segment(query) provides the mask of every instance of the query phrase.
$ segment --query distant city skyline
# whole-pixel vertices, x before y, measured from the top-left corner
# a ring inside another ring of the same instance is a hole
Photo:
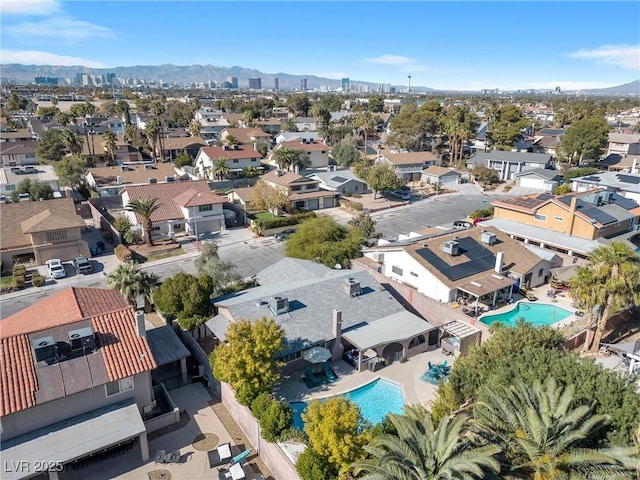
[[[461,90],[499,89],[503,90],[544,89],[580,90],[625,84],[640,78],[640,3],[634,1],[612,2],[456,2],[242,2],[180,2],[172,1],[142,2],[61,2],[54,0],[3,0],[1,4],[0,62],[42,65],[79,65],[102,68],[165,64],[190,65],[241,66],[272,74],[313,75],[334,79],[406,86],[411,75],[411,86]]]

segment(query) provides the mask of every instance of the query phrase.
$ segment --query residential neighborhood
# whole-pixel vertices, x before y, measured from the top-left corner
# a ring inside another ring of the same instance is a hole
[[[170,23],[184,66],[176,66],[174,47],[141,24],[133,30],[158,50],[142,67],[118,66],[111,61],[90,62],[73,44],[85,39],[97,56],[105,42],[121,45],[122,26],[100,27],[97,16],[112,17],[102,6],[45,1],[39,14],[44,22],[59,23],[61,17],[82,26],[52,42],[69,54],[48,57],[55,66],[5,56],[0,93],[0,455],[3,479],[258,480],[489,479],[638,478],[640,415],[640,92],[636,81],[592,81],[576,67],[578,83],[525,81],[517,73],[515,54],[502,57],[515,79],[487,81],[471,58],[477,40],[464,32],[466,55],[455,60],[402,55],[394,40],[413,43],[403,30],[421,31],[412,18],[433,8],[418,2],[413,14],[401,3],[376,16],[390,53],[357,41],[308,5],[247,5],[241,16],[228,4],[192,6],[169,2],[147,7],[150,20]],[[257,28],[254,17],[263,19],[270,15],[319,23],[331,39],[300,48]],[[564,49],[577,34],[572,28],[554,48],[566,63],[593,62],[606,50]],[[599,38],[627,38],[629,6],[611,5],[620,28],[587,29]],[[205,45],[235,66],[251,51],[256,65],[225,67],[196,64]],[[14,39],[24,7],[13,3],[2,20],[7,40]],[[372,20],[370,6],[344,3],[342,20]],[[461,25],[482,20],[476,5],[458,4]],[[550,51],[534,47],[527,62],[549,71]],[[491,72],[498,49],[486,41],[482,72]],[[505,3],[512,17],[486,21],[486,28],[504,27],[522,19]],[[451,69],[463,78],[452,90],[437,83]],[[121,22],[140,21],[140,7],[134,2]],[[290,52],[298,52],[297,73],[262,73],[291,71]],[[95,24],[72,16],[93,11]],[[537,25],[539,44],[550,26]],[[41,24],[31,36],[50,35]],[[357,46],[358,56],[337,61]],[[335,66],[326,60],[324,48],[336,58]],[[519,56],[532,45],[520,41]],[[443,40],[444,51],[458,39]]]

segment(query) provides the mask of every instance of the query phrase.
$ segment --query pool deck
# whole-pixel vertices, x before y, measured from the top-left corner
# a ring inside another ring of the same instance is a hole
[[[455,360],[454,355],[446,356],[438,349],[413,356],[403,363],[397,361],[375,372],[366,371],[360,372],[343,360],[332,362],[331,366],[340,378],[335,382],[318,387],[308,388],[303,381],[300,373],[285,377],[277,387],[275,393],[278,398],[286,402],[307,401],[338,395],[351,391],[369,383],[378,378],[382,378],[401,385],[406,404],[427,404],[436,398],[437,387],[419,378],[428,370],[428,362],[439,364],[446,360],[450,366]]]

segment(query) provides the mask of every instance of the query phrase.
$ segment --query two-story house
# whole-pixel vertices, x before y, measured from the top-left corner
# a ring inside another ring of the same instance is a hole
[[[268,119],[261,119],[255,120],[255,126],[265,132],[272,136],[276,135],[280,132],[281,126],[281,120],[277,118],[270,118]]]
[[[3,459],[3,479],[42,478],[58,479],[58,471],[99,452],[128,445],[139,449],[142,462],[149,459],[147,433],[142,414],[154,408],[154,392],[150,372],[157,366],[146,337],[144,312],[136,313],[120,294],[114,290],[70,287],[54,294],[2,320],[0,335],[2,358],[0,365],[3,395],[0,399],[0,421],[2,434],[1,455]],[[37,468],[38,462],[45,467]]]
[[[481,165],[498,172],[500,180],[504,181],[513,180],[516,175],[524,171],[551,167],[552,156],[550,154],[536,153],[528,153],[501,151],[495,151],[478,153],[469,158],[467,162],[467,168],[472,169],[476,166]]]
[[[12,129],[4,127],[0,129],[0,143],[18,143],[32,140],[33,136],[29,129],[24,128],[22,129]],[[6,145],[3,145],[4,148]]]
[[[640,134],[609,133],[607,155],[613,154],[630,155],[636,155],[640,154]]]
[[[571,179],[571,190],[577,192],[586,192],[594,189],[605,188],[609,191],[615,192],[625,197],[640,203],[640,174],[635,174],[611,171],[593,174],[586,176]]]
[[[304,139],[307,143],[311,142],[322,141],[318,132],[281,132],[275,136],[275,141],[277,145],[284,142],[300,142]]]
[[[36,153],[38,144],[35,140],[28,140],[30,141],[16,142],[8,142],[2,145],[2,148],[0,152],[3,167],[21,166],[28,165],[34,165],[38,163],[38,161]]]
[[[135,147],[127,142],[122,135],[116,135],[115,147],[115,160],[108,155],[107,147],[102,135],[94,134],[83,136],[82,152],[80,154],[88,160],[92,158],[94,164],[104,163],[107,164],[116,164],[142,162],[143,158],[142,153]]]
[[[247,145],[224,145],[222,146],[202,147],[198,153],[194,162],[194,168],[199,178],[207,179],[211,181],[216,180],[216,175],[214,171],[214,166],[217,160],[224,159],[231,172],[229,176],[240,177],[245,167],[254,167],[260,170],[265,170],[261,162],[262,155],[251,146]]]
[[[274,170],[262,176],[259,178],[272,187],[288,193],[289,209],[300,210],[314,210],[337,207],[340,195],[338,192],[322,190],[319,188],[320,180],[311,179],[292,172],[286,172],[279,170]]]
[[[146,163],[128,163],[117,166],[111,166],[90,168],[86,176],[87,183],[102,196],[111,196],[118,195],[125,186],[138,185],[142,185],[161,182],[172,182],[178,180],[174,166],[168,163],[162,163],[148,162]]]
[[[220,133],[226,128],[230,126],[230,124],[228,120],[224,118],[224,112],[210,107],[204,107],[195,112],[194,116],[194,120],[200,123],[200,136],[206,140],[219,140]]]
[[[513,238],[528,244],[549,249],[573,256],[587,257],[590,251],[605,243],[617,238],[624,240],[627,233],[634,230],[640,221],[640,207],[637,202],[613,192],[601,189],[558,196],[548,193],[543,193],[493,201],[494,211],[493,219],[483,222],[483,226],[493,226],[508,234]]]
[[[86,225],[84,221],[77,213],[72,198],[65,198],[32,202],[27,202],[0,204],[0,236],[2,240],[0,247],[0,251],[3,269],[10,270],[14,262],[23,263],[33,262],[38,265],[43,265],[48,259],[57,258],[66,261],[78,256],[90,256],[89,246],[82,238],[82,230]]]
[[[263,142],[269,145],[271,136],[259,128],[234,128],[226,127],[220,134],[221,141],[226,142],[229,137],[235,138],[237,142],[235,143],[253,145],[257,142]]]
[[[269,156],[267,161],[273,166],[277,166],[277,163],[273,158],[274,153],[279,149],[285,147],[289,147],[295,149],[304,151],[307,155],[309,162],[309,168],[311,169],[326,168],[329,163],[329,153],[330,147],[326,145],[323,141],[311,141],[310,139],[302,137],[299,141],[287,141],[277,144]]]
[[[560,141],[560,137],[565,133],[564,129],[558,128],[559,129],[551,128],[544,128],[537,132],[534,137],[532,147],[534,153],[545,153],[554,156],[556,155],[556,149]]]
[[[0,194],[8,196],[14,191],[21,182],[25,180],[36,181],[48,185],[54,193],[60,191],[58,176],[54,173],[53,166],[49,165],[26,165],[28,166],[0,168]]]
[[[226,199],[212,193],[206,181],[201,180],[162,183],[155,183],[144,185],[125,186],[122,192],[123,207],[133,200],[145,200],[158,198],[160,207],[152,215],[153,229],[152,234],[154,238],[167,236],[171,238],[181,234],[195,236],[224,230],[224,222],[223,205]],[[141,218],[132,212],[126,211],[127,216],[133,226],[141,227]]]
[[[161,146],[163,153],[162,157],[172,163],[177,157],[183,153],[187,153],[193,161],[196,157],[200,149],[208,145],[206,141],[201,137],[181,136],[168,136],[163,138]]]
[[[437,159],[432,152],[407,152],[399,153],[391,150],[381,149],[376,159],[376,164],[386,164],[391,166],[395,171],[399,178],[408,181],[419,181],[423,170],[429,166],[437,164]]]

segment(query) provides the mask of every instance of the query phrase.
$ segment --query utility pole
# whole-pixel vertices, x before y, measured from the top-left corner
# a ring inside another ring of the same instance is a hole
[[[411,91],[411,75],[408,75],[408,93],[412,92]]]

